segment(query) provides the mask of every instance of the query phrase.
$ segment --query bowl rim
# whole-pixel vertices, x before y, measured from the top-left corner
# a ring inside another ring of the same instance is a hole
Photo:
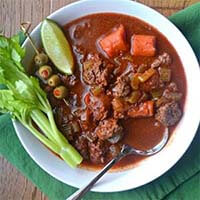
[[[119,189],[120,188],[114,188],[110,190],[106,190],[106,189],[102,190],[101,188],[99,189],[95,187],[91,190],[97,192],[116,192],[123,191],[135,188],[150,182],[159,177],[166,172],[173,166],[175,165],[177,161],[181,158],[188,148],[193,140],[195,134],[198,127],[197,120],[199,123],[200,115],[199,113],[198,116],[198,121],[196,117],[195,120],[195,125],[193,125],[189,142],[186,143],[183,151],[179,153],[175,160],[172,162],[170,162],[167,168],[168,169],[164,168],[160,171],[160,173],[155,176],[148,179],[143,183],[139,183],[136,187],[129,185],[124,186]],[[174,24],[173,24],[165,17],[156,11],[151,8],[140,3],[129,0],[118,0],[118,2],[131,2],[131,4],[143,7],[144,10],[147,10],[153,14],[156,14],[161,19],[167,23],[173,30],[174,29],[181,39],[185,41],[185,44],[189,51],[191,55],[191,59],[192,59],[194,64],[195,62],[197,66],[199,65],[195,55],[191,47],[188,42],[183,35]],[[53,173],[55,172],[47,170],[45,166],[34,156],[32,154],[29,147],[26,144],[21,134],[20,135],[21,129],[19,123],[13,120],[13,123],[19,139],[25,149],[31,157],[42,169],[55,178],[61,181],[62,182],[66,183],[64,180]],[[67,5],[59,9],[48,16],[48,18],[53,18],[60,13],[62,13],[66,8],[69,9],[76,5],[80,5],[88,2],[97,2],[97,0],[81,0],[83,1],[78,1]],[[40,23],[32,30],[31,35],[35,34],[39,28],[41,23]],[[113,2],[113,4],[115,0],[100,0],[103,2]],[[77,185],[71,182],[67,182],[67,184],[71,185],[72,186],[77,187]],[[26,39],[23,45],[24,48],[27,44],[27,39]],[[151,24],[152,23],[146,22],[155,28],[158,29],[158,28]],[[131,15],[128,12],[127,15]],[[181,56],[179,55],[181,62]],[[200,96],[198,96],[198,97],[200,101]],[[200,74],[200,70],[198,73]]]

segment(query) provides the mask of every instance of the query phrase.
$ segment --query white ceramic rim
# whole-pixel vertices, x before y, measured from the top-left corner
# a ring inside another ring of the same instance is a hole
[[[167,146],[159,153],[142,161],[132,169],[121,172],[108,173],[103,179],[99,181],[92,190],[96,192],[114,192],[127,190],[135,188],[145,184],[157,178],[170,169],[182,156],[188,148],[194,137],[199,124],[200,112],[195,111],[200,100],[200,93],[196,93],[197,87],[200,83],[199,77],[200,77],[199,65],[192,49],[187,41],[179,30],[166,18],[156,11],[142,4],[127,0],[118,0],[116,6],[116,0],[83,0],[68,5],[51,14],[48,18],[53,19],[58,22],[61,22],[63,17],[67,13],[69,21],[78,17],[88,14],[99,12],[113,12],[131,15],[139,18],[157,28],[162,33],[169,33],[166,36],[173,45],[180,57],[185,70],[187,82],[187,94],[185,106],[185,114],[177,127]],[[55,156],[48,150],[31,134],[18,122],[13,121],[14,126],[18,136],[23,146],[30,156],[42,169],[55,178],[66,184],[79,188],[89,181],[97,172],[93,172],[78,168],[74,170],[70,169],[64,162]],[[30,54],[23,61],[28,64],[33,56],[33,52],[30,48],[30,44],[27,39],[23,46],[27,48]],[[39,42],[38,37],[39,25],[32,31],[31,36]],[[82,10],[81,14],[79,14],[78,10]],[[165,158],[171,158],[168,160]]]

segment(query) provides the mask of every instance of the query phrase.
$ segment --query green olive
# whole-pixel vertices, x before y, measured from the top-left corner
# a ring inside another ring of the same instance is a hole
[[[58,86],[60,83],[60,79],[58,75],[52,75],[48,80],[48,84],[49,86],[54,87]]]
[[[47,64],[48,60],[48,56],[47,55],[43,53],[40,53],[36,55],[34,59],[35,63],[37,66],[41,66]]]
[[[52,73],[52,68],[50,66],[46,65],[42,66],[39,68],[39,76],[44,79],[48,79],[50,77]]]
[[[60,87],[56,87],[53,91],[54,96],[58,99],[62,99],[66,97],[68,93],[68,92],[67,88],[63,86],[58,86]]]

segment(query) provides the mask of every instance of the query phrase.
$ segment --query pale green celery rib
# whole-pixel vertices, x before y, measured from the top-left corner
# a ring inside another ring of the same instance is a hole
[[[45,145],[50,149],[57,154],[60,154],[61,148],[57,145],[52,142],[43,135],[35,128],[33,126],[30,122],[30,124],[27,124],[22,122],[25,127],[37,138]]]
[[[42,120],[45,119],[44,122],[47,121],[47,123],[45,124],[49,124],[50,127],[46,127],[47,129],[46,135],[52,137],[51,139],[53,143],[58,145],[60,148],[60,152],[58,152],[58,153],[68,165],[74,168],[75,167],[82,162],[82,157],[74,147],[70,144],[69,144],[67,140],[57,128],[57,127],[54,120],[52,112],[47,116],[49,116],[49,120],[48,122],[46,116],[40,111],[35,111],[33,116],[32,117],[32,118],[36,123],[41,130],[44,131],[46,130],[42,128],[44,128],[44,124],[43,122],[41,127],[40,127]],[[35,119],[34,118],[37,113],[37,120]],[[50,130],[52,134],[47,133],[49,132]],[[40,121],[39,122],[39,123],[36,122]],[[50,120],[50,124],[49,122]],[[54,126],[54,130],[53,128]]]
[[[33,110],[32,109],[31,116],[31,117],[36,124],[38,125],[41,130],[52,142],[56,140],[54,138],[53,135],[54,135],[50,125],[49,121],[45,115],[44,113],[39,110],[35,110],[37,109]]]
[[[62,160],[65,160],[70,167],[74,168],[81,163],[83,159],[81,155],[77,152],[73,146],[69,144],[70,145],[66,148],[61,148],[60,156],[64,159]]]
[[[64,147],[67,147],[69,144],[67,140],[63,135],[58,129],[55,122],[52,111],[49,111],[47,114],[48,118],[50,122],[51,127],[54,133],[54,137],[59,144]]]
[[[31,125],[24,124],[26,128],[32,132],[39,140],[51,150],[55,153],[59,155],[70,167],[74,168],[82,162],[82,158],[78,152],[69,144],[68,143],[68,147],[61,147],[52,142],[44,136],[35,128]]]
[[[73,163],[71,164],[68,163],[69,165],[73,167],[73,165],[75,166],[81,163],[83,158],[82,157],[79,153],[67,140],[58,129],[56,125],[54,119],[53,114],[54,113],[50,112],[47,114],[52,128],[55,132],[54,132],[57,137],[57,139],[60,143],[61,147],[62,146],[61,150],[61,154],[60,154],[63,159],[66,160],[66,155],[68,160],[69,159],[73,161]]]

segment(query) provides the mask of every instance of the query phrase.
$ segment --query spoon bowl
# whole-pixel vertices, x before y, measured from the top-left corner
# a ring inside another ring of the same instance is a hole
[[[162,140],[152,148],[151,149],[143,150],[135,149],[135,148],[130,146],[126,144],[123,146],[124,150],[122,149],[124,152],[125,153],[132,154],[144,156],[150,156],[157,153],[164,147],[168,140],[169,136],[169,132],[168,128],[165,128],[165,130],[163,134]]]

